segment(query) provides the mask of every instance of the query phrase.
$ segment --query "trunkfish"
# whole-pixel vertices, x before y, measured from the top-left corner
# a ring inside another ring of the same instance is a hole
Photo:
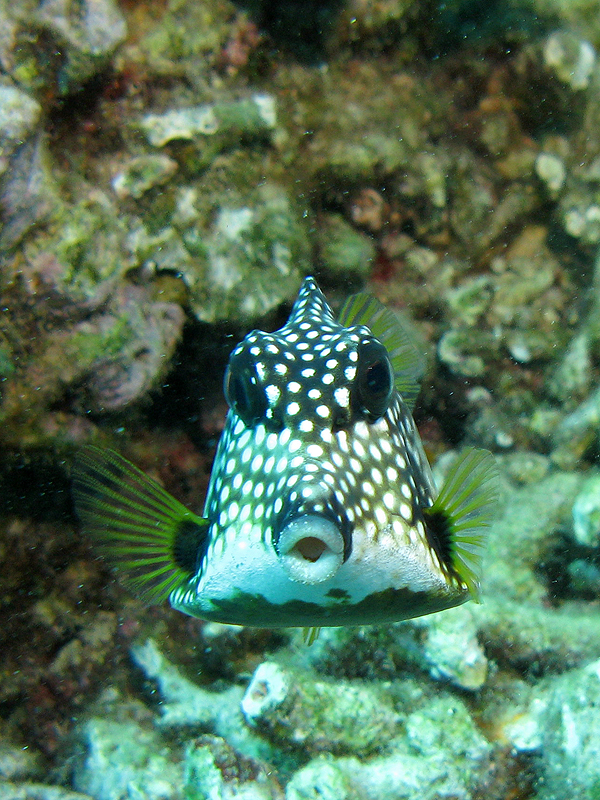
[[[232,350],[223,385],[229,409],[216,452],[202,517],[187,509],[157,483],[113,451],[86,446],[77,457],[73,471],[74,505],[82,526],[136,594],[149,602],[169,601],[174,608],[201,619],[257,627],[307,627],[373,624],[412,618],[455,606],[478,596],[482,555],[497,498],[494,457],[487,451],[468,447],[455,460],[440,491],[436,488],[411,411],[423,362],[406,327],[395,313],[364,292],[347,299],[337,319],[312,277],[303,282],[287,323],[275,332],[252,331]]]

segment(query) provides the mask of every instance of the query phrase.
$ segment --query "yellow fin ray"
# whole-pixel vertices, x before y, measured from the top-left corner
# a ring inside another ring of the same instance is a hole
[[[205,550],[209,523],[188,510],[157,483],[115,452],[90,446],[83,449],[78,455],[73,468],[73,495],[76,513],[84,529],[103,556],[118,569],[126,584],[148,603],[163,602],[173,590],[187,581],[195,572]]]
[[[497,473],[494,458],[488,451],[468,447],[458,457],[451,467],[441,491],[432,506],[423,511],[430,542],[449,571],[465,584],[474,599],[478,601],[481,565],[488,529],[493,519],[498,500],[498,490]]]

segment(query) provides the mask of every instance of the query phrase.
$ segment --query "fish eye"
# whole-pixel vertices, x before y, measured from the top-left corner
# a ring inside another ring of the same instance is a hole
[[[231,409],[240,417],[247,427],[253,426],[264,417],[268,404],[263,388],[259,380],[253,360],[247,351],[243,350],[232,354],[224,377],[224,391],[226,399]]]
[[[379,341],[364,341],[359,344],[358,351],[358,362],[355,383],[354,402],[360,411],[366,414],[370,421],[374,422],[385,414],[392,399],[394,384],[392,366],[386,349]]]

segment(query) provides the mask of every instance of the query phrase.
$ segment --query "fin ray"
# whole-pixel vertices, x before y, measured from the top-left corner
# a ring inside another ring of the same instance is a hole
[[[451,468],[440,492],[432,506],[424,511],[425,520],[444,519],[447,540],[448,569],[465,584],[474,599],[478,601],[481,563],[488,529],[493,520],[498,500],[497,472],[493,455],[487,451],[468,447],[459,456]]]
[[[113,451],[90,446],[78,453],[73,469],[73,494],[76,512],[84,530],[91,538],[98,550],[119,569],[125,583],[147,602],[159,603],[165,600],[173,589],[187,581],[194,573],[193,566],[184,562],[179,553],[195,551],[201,556],[206,545],[209,522],[191,512],[143,472]]]
[[[304,627],[303,630],[303,640],[306,646],[311,646],[318,638],[320,634],[321,627]]]
[[[385,347],[388,352],[394,373],[395,386],[405,402],[411,410],[420,391],[420,381],[424,372],[424,360],[419,352],[407,327],[403,324],[400,315],[384,305],[374,296],[364,291],[348,298],[343,305],[338,316],[338,321],[346,327],[357,325],[366,325]]]

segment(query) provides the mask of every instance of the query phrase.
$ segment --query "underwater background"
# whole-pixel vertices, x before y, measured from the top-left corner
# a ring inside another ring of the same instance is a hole
[[[599,0],[250,0],[238,3],[215,0],[0,0],[0,800],[514,800],[600,800],[600,778],[600,29]],[[284,323],[303,277],[313,274],[336,311],[350,293],[366,288],[409,320],[427,366],[413,414],[435,474],[443,474],[453,453],[470,444],[496,455],[503,495],[485,555],[481,602],[390,625],[324,629],[310,647],[299,629],[265,630],[208,623],[133,599],[81,534],[72,510],[70,472],[75,455],[86,444],[114,448],[155,478],[188,507],[200,513],[227,407],[221,383],[230,351],[252,327],[273,330]]]

